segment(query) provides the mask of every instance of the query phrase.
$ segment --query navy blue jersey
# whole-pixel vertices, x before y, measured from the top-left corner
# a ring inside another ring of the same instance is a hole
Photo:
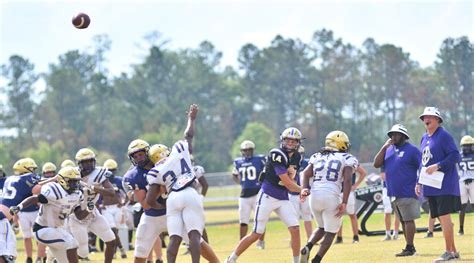
[[[123,185],[123,178],[119,176],[113,176],[112,180],[110,180],[112,178],[108,178],[113,187],[115,188],[116,187],[120,190],[125,191]]]
[[[240,180],[240,184],[242,188],[240,197],[248,197],[256,195],[260,189],[261,186],[258,180],[259,175],[263,170],[265,162],[265,156],[261,155],[257,155],[250,158],[241,157],[234,160],[234,174],[239,174]]]
[[[7,177],[1,177],[0,180],[0,198],[2,193],[3,191],[4,183]]]
[[[137,166],[133,166],[133,167],[129,169],[126,173],[123,178],[122,185],[126,192],[136,190],[143,190],[147,191],[147,187],[148,183],[146,179],[146,176],[149,170],[141,168]],[[152,208],[148,209],[144,209],[144,213],[149,216],[161,216],[166,214],[166,209],[155,209]],[[160,197],[158,200],[159,203],[165,204],[165,201]]]
[[[39,182],[40,176],[32,173],[28,173],[20,176],[8,176],[4,184],[3,191],[1,202],[2,204],[8,207],[16,206],[20,204],[23,200],[33,195],[32,192],[33,187]],[[40,208],[36,204],[23,209],[20,211],[29,212],[36,211]]]

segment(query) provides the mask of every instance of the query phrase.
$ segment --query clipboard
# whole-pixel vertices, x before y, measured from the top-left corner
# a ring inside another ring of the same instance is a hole
[[[444,178],[444,173],[440,171],[433,172],[432,174],[428,174],[426,171],[427,167],[422,167],[420,171],[420,174],[418,182],[420,184],[432,187],[439,189],[441,189],[443,180]]]

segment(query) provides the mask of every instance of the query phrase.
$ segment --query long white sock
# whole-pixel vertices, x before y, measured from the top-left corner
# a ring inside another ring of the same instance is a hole
[[[391,231],[390,230],[386,230],[386,235],[390,235]]]
[[[232,252],[231,256],[230,254],[230,259],[235,260],[239,259],[238,258],[238,256],[234,253],[236,252]]]
[[[293,256],[293,263],[299,263],[299,256]]]

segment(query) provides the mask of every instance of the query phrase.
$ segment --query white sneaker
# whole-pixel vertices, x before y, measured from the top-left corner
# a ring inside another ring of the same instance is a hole
[[[392,239],[390,235],[388,234],[386,234],[384,238],[384,239],[381,240],[383,241],[390,241]]]
[[[230,256],[229,257],[228,256],[224,262],[225,263],[236,263],[236,260],[231,259]]]
[[[310,254],[309,248],[306,246],[305,246],[301,249],[300,254],[300,263],[308,263],[309,258]]]
[[[258,240],[256,246],[258,249],[264,250],[265,248],[265,241],[261,240]]]
[[[392,239],[394,240],[398,240],[399,239],[399,235],[400,234],[397,233],[393,234]]]

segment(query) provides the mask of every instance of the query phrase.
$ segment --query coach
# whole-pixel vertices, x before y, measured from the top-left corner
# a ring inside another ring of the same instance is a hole
[[[417,172],[420,165],[421,157],[421,153],[418,148],[408,142],[409,136],[405,127],[400,124],[395,124],[387,134],[389,138],[376,155],[374,159],[374,167],[377,168],[384,166],[385,170],[385,177],[387,188],[387,195],[394,200],[392,204],[396,214],[402,224],[403,231],[406,242],[406,247],[400,253],[396,254],[397,257],[412,256],[416,254],[416,250],[414,246],[414,237],[416,228],[414,220],[420,217],[420,208],[415,191],[415,187],[417,180]]]

